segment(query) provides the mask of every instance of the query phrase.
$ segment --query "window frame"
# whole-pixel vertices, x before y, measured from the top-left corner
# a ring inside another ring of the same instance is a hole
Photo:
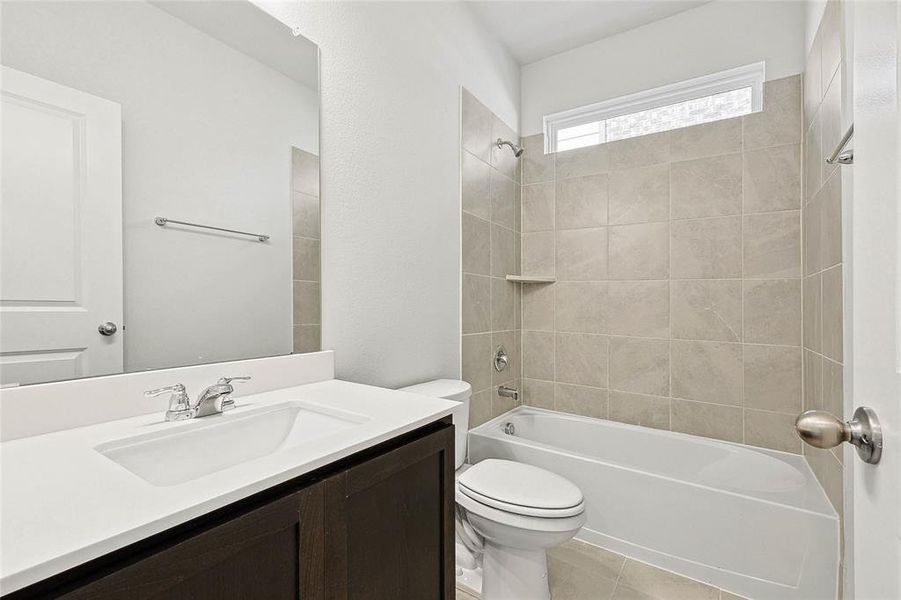
[[[765,80],[765,61],[754,63],[652,89],[543,116],[543,124],[545,153],[556,153],[557,135],[559,130],[605,120],[630,114],[748,87],[752,88],[751,113],[763,110],[763,84]]]

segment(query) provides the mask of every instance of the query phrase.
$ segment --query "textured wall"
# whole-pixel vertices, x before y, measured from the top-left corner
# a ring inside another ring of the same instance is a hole
[[[394,388],[437,377],[460,377],[461,284],[460,279],[460,85],[470,89],[508,123],[518,124],[519,67],[504,48],[488,35],[463,3],[393,2],[263,2],[261,6],[321,46],[322,345],[335,351],[339,378]]]
[[[800,208],[801,76],[794,76],[766,83],[762,113],[545,156],[542,135],[525,138],[522,201],[522,274],[556,275],[556,284],[522,286],[522,348],[524,402],[543,407],[794,452],[802,451],[791,426],[801,407],[801,263]]]

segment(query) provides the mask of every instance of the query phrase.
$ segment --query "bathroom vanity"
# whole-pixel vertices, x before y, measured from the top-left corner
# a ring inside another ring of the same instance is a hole
[[[219,416],[165,423],[162,412],[9,441],[3,444],[2,587],[4,598],[366,598],[448,598],[453,592],[453,492],[454,442],[448,401],[331,379],[237,398],[237,408]],[[233,463],[179,470],[157,441],[182,453],[189,464],[191,444],[209,445],[214,435],[223,435],[224,444],[194,452],[203,457],[222,455]],[[276,431],[265,424],[284,418],[288,426]],[[267,448],[257,437],[262,430],[273,443]],[[253,456],[228,448],[255,447]],[[321,434],[303,428],[312,422]]]

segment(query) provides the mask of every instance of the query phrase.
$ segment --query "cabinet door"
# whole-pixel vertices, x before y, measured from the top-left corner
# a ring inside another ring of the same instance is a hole
[[[454,592],[453,562],[454,458],[452,426],[446,425],[437,431],[347,470],[326,481],[326,599],[331,600],[409,600],[452,599]]]
[[[175,600],[229,599],[310,600],[323,598],[323,486],[319,484],[282,498],[177,542],[60,597],[68,599],[160,599]]]

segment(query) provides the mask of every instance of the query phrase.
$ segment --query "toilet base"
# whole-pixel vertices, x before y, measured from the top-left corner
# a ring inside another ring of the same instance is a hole
[[[550,600],[546,549],[524,549],[498,545],[486,539],[483,558],[482,600]]]

